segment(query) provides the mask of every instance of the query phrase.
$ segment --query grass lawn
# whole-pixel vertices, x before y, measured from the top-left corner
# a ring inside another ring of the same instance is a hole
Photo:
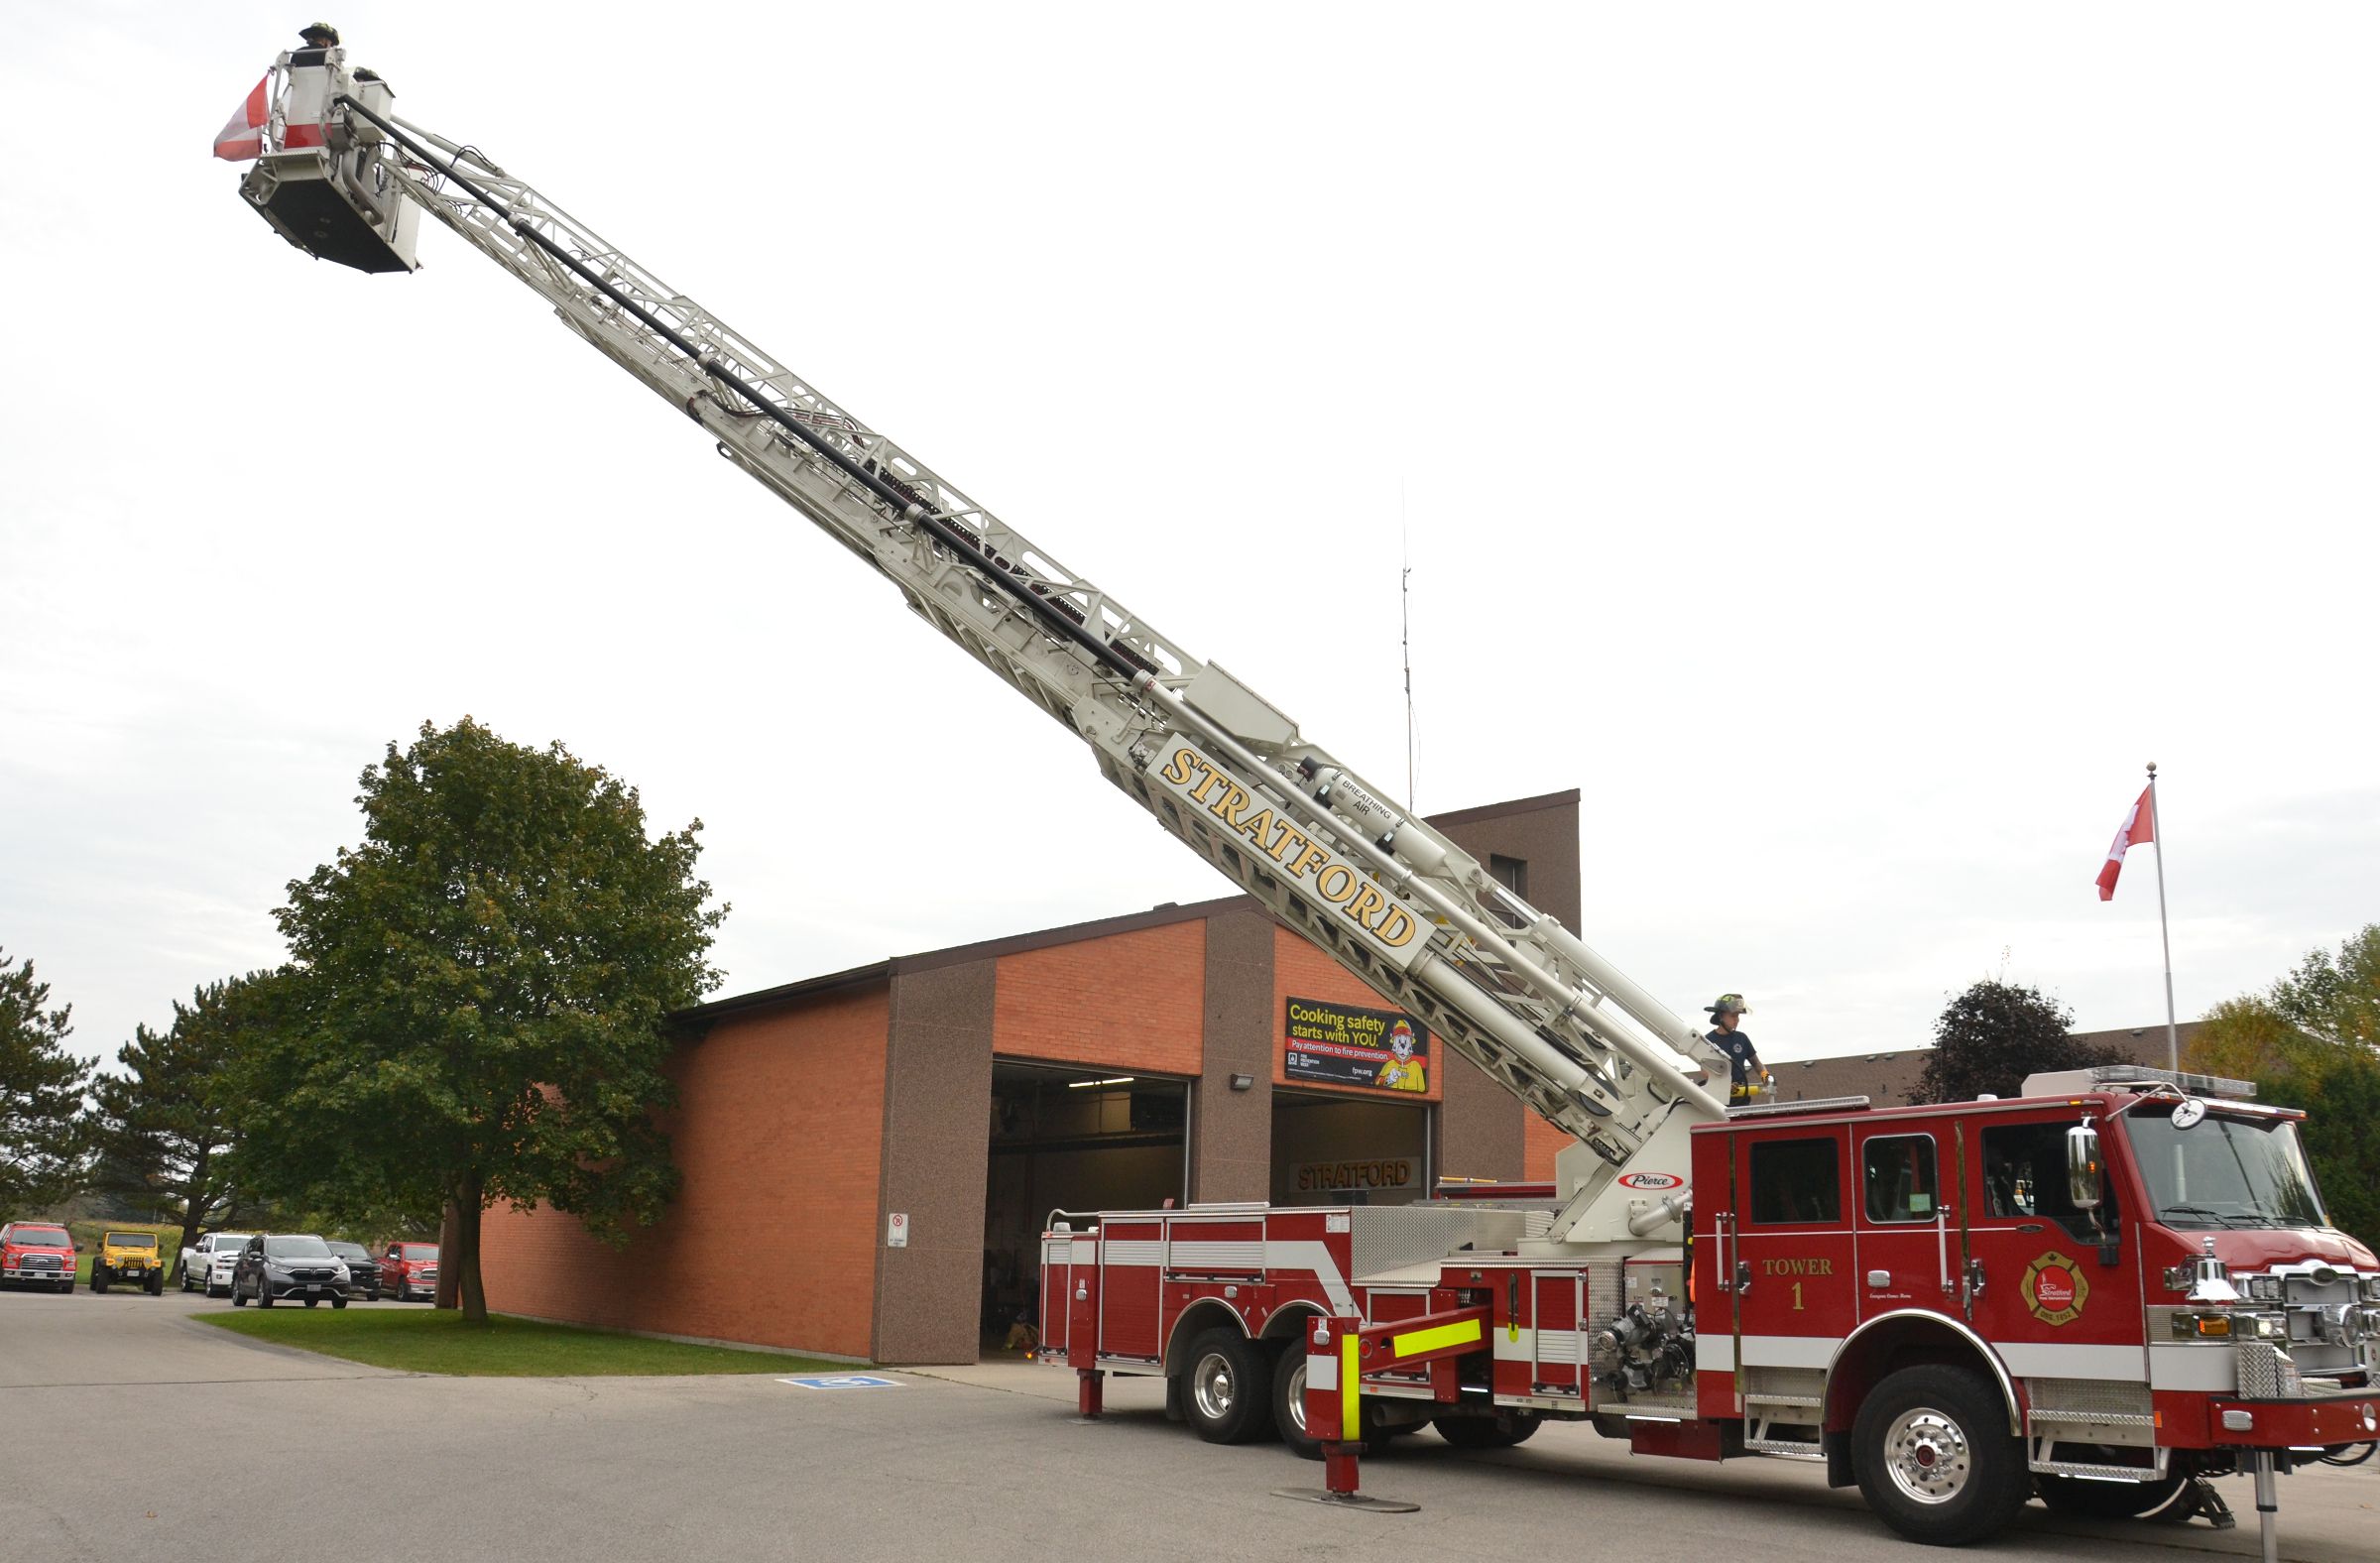
[[[853,1366],[774,1353],[687,1344],[494,1315],[486,1329],[469,1328],[453,1310],[381,1306],[340,1311],[284,1303],[267,1312],[252,1307],[195,1315],[204,1322],[252,1338],[395,1370],[441,1375],[535,1377],[849,1373]]]

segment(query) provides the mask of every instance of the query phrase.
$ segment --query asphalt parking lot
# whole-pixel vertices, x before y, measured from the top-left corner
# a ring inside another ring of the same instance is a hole
[[[1422,1504],[1409,1515],[1350,1513],[1270,1497],[1273,1487],[1319,1484],[1319,1469],[1269,1445],[1215,1449],[1163,1421],[1151,1382],[1115,1384],[1105,1422],[1076,1423],[1066,1372],[1009,1364],[892,1376],[898,1388],[818,1390],[756,1378],[471,1380],[398,1374],[248,1342],[191,1320],[221,1299],[0,1293],[0,1559],[232,1558],[449,1559],[887,1559],[1211,1558],[1505,1560],[1532,1555],[1826,1563],[1907,1556],[1851,1494],[1827,1491],[1811,1468],[1756,1460],[1712,1468],[1638,1459],[1581,1427],[1551,1426],[1518,1451],[1466,1455],[1423,1433],[1366,1468],[1367,1489]],[[2195,1554],[2255,1555],[2253,1512],[2244,1481],[2230,1480],[2224,1494],[2247,1518],[2241,1529],[2070,1523],[2038,1511],[1979,1557],[2178,1563]],[[2380,1553],[2380,1460],[2360,1469],[2303,1472],[2282,1482],[2284,1556],[2310,1563],[2367,1563]]]

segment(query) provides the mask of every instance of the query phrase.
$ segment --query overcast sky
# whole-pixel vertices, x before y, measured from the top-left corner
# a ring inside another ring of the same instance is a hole
[[[330,14],[414,121],[479,146],[1178,641],[1250,682],[1345,760],[1401,792],[1406,739],[1397,647],[1400,523],[1409,534],[1421,809],[1582,788],[1586,939],[1684,1013],[1737,989],[1772,1059],[1921,1043],[1948,993],[1992,974],[2043,986],[2092,1028],[2163,1023],[2155,875],[2145,852],[2104,906],[2090,883],[2151,759],[2164,777],[2176,988],[2184,1020],[2379,916],[2373,437],[2379,334],[2372,7],[1197,5],[504,6],[408,3]],[[0,4],[0,947],[34,960],[98,1055],[204,980],[276,962],[283,888],[360,837],[356,777],[392,741],[471,713],[518,742],[561,741],[640,786],[656,830],[701,817],[729,991],[1231,889],[1102,783],[1086,751],[903,611],[892,590],[713,454],[701,433],[556,325],[533,296],[427,222],[416,277],[370,277],[307,260],[245,208],[210,137],[306,15],[284,6]]]

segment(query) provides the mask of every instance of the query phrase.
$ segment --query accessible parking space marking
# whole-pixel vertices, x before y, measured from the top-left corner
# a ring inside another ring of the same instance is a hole
[[[779,1378],[779,1383],[809,1389],[882,1389],[901,1386],[898,1381],[874,1375],[841,1375],[837,1376],[804,1376]]]

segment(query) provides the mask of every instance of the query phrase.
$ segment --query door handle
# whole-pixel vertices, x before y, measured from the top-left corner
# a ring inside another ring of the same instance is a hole
[[[1892,1283],[1891,1271],[1883,1269],[1871,1269],[1866,1272],[1866,1284],[1872,1289],[1882,1290],[1888,1288]]]
[[[1752,1282],[1752,1272],[1748,1262],[1738,1260],[1734,1268],[1734,1290],[1739,1294],[1748,1293]]]
[[[1967,1297],[1970,1303],[1973,1299],[1981,1296],[1985,1289],[1985,1271],[1983,1262],[1980,1259],[1970,1258],[1966,1261],[1965,1273]]]

